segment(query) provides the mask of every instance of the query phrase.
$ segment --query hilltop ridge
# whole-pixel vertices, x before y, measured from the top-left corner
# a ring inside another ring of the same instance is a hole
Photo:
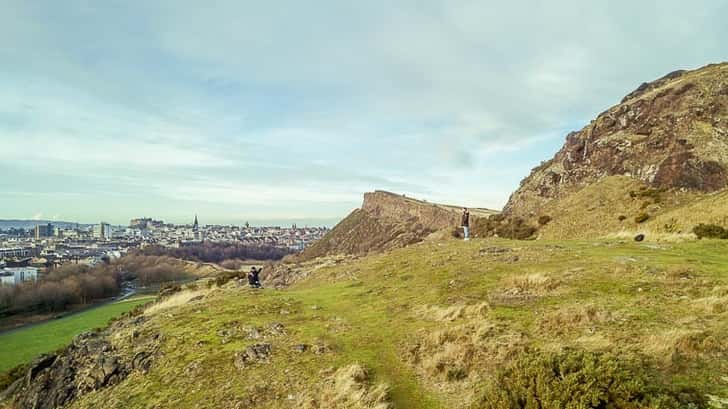
[[[381,190],[365,193],[362,207],[353,211],[320,240],[307,249],[296,258],[300,260],[308,260],[318,257],[337,254],[354,255],[361,255],[373,252],[401,247],[419,242],[434,232],[455,228],[459,222],[461,207],[457,206],[432,203]],[[486,217],[499,212],[489,209],[477,208],[470,210],[472,217]]]
[[[550,202],[562,199],[609,176],[626,176],[651,188],[676,191],[713,192],[728,187],[728,63],[723,62],[688,71],[675,71],[655,81],[642,84],[619,103],[605,111],[579,131],[568,134],[564,145],[554,156],[537,167],[521,183],[504,208],[506,214],[530,218],[537,217]]]

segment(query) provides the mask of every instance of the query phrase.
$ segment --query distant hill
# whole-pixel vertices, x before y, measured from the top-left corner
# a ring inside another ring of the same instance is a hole
[[[581,130],[567,135],[565,144],[554,157],[535,168],[512,195],[504,209],[505,216],[523,218],[535,224],[539,217],[548,216],[554,220],[541,230],[542,236],[555,238],[586,237],[628,229],[641,229],[663,213],[691,203],[709,194],[724,191],[728,185],[728,63],[709,65],[693,71],[676,71],[650,83],[644,83],[620,102],[601,114]],[[667,230],[684,231],[691,228],[674,219]],[[634,220],[644,214],[649,217],[640,223]],[[726,216],[727,205],[722,213]]]
[[[38,225],[44,225],[50,223],[57,227],[66,228],[74,228],[77,226],[81,227],[81,228],[90,226],[93,224],[87,224],[63,221],[41,220],[16,220],[0,220],[0,229],[6,230],[12,228],[31,229]]]
[[[365,193],[362,207],[354,211],[337,225],[326,235],[307,249],[299,256],[302,261],[326,255],[340,254],[355,255],[401,247],[422,241],[431,234],[440,231],[451,230],[459,225],[462,207],[428,202],[385,191]],[[499,211],[478,208],[470,210],[472,218],[489,216]]]

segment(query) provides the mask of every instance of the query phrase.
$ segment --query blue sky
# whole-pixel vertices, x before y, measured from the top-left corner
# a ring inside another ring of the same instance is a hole
[[[0,218],[41,218],[90,222],[127,223],[130,217],[152,216],[175,222],[188,222],[196,212],[205,223],[242,223],[247,220],[328,219],[341,217],[360,204],[362,192],[381,188],[439,202],[500,208],[528,171],[559,149],[567,132],[578,129],[636,87],[676,69],[696,67],[728,59],[728,1],[614,1],[591,4],[581,1],[368,1],[258,2],[236,1],[1,1],[0,34]]]

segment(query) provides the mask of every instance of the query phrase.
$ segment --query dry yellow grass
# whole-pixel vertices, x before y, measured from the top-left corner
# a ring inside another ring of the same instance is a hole
[[[544,273],[532,273],[508,277],[505,281],[505,288],[504,293],[510,295],[524,295],[537,296],[546,294],[551,292],[560,286],[561,282]]]
[[[697,313],[710,314],[722,314],[728,312],[728,286],[715,286],[707,297],[698,298],[692,301],[693,306],[698,310]]]
[[[693,227],[701,223],[712,224],[717,224],[728,228],[728,190],[723,190],[718,192],[697,197],[686,204],[666,211],[656,216],[654,219],[647,223],[647,227],[656,231],[664,231],[666,226],[670,226],[670,230],[677,231],[684,233],[690,233]]]
[[[705,331],[693,330],[678,328],[672,328],[667,330],[648,336],[641,342],[645,352],[666,363],[676,362],[681,359],[695,359],[701,357],[725,353],[728,349],[728,341],[715,337],[712,333]]]
[[[197,297],[204,297],[211,290],[186,290],[174,294],[168,297],[164,298],[145,309],[144,314],[150,316],[157,314],[163,311],[181,306],[188,303]]]
[[[447,307],[437,306],[427,306],[418,310],[418,317],[429,320],[438,321],[454,321],[460,319],[467,319],[480,317],[485,318],[491,306],[486,302],[470,305],[455,305]]]
[[[589,329],[594,330],[594,327],[614,321],[615,317],[610,311],[600,307],[592,305],[587,305],[583,306],[569,306],[545,315],[539,322],[540,329],[548,333],[560,334],[573,329]]]
[[[606,238],[631,240],[637,234],[645,234],[648,241],[676,242],[696,239],[692,232],[693,227],[701,223],[712,223],[728,227],[728,189],[710,194],[702,194],[678,191],[654,192],[654,196],[644,183],[625,176],[611,176],[583,188],[561,199],[550,202],[542,209],[541,214],[549,215],[554,219],[539,231],[539,238],[546,239]],[[644,223],[636,223],[635,217],[645,212],[649,217]]]
[[[304,409],[389,409],[393,406],[389,401],[389,389],[388,385],[381,383],[371,386],[369,372],[362,366],[358,364],[353,364],[341,368],[329,376],[317,392],[317,396],[305,396],[297,401],[297,406]]]
[[[631,241],[639,234],[645,235],[644,242],[650,242],[675,243],[680,243],[682,242],[695,240],[698,238],[692,233],[667,233],[654,230],[647,227],[643,229],[623,230],[607,234],[601,237],[608,240],[626,240]]]

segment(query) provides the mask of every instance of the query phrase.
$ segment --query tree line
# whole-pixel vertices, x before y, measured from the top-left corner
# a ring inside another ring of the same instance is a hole
[[[154,284],[178,281],[188,279],[191,275],[183,269],[186,267],[185,262],[169,256],[143,255],[136,252],[125,256],[113,262],[120,270],[125,281],[138,280],[139,285],[144,286]]]
[[[66,264],[42,274],[37,281],[24,282],[18,285],[0,285],[0,317],[23,313],[48,313],[65,311],[75,306],[88,304],[119,295],[123,281],[138,280],[139,285],[146,286],[152,284],[180,281],[189,278],[190,274],[184,270],[185,265],[183,261],[167,256],[148,256],[132,254],[110,262],[101,263],[93,267],[81,264]]]
[[[189,245],[177,248],[168,248],[160,246],[149,246],[142,249],[138,250],[139,254],[150,256],[167,256],[187,260],[203,262],[220,263],[226,260],[242,259],[243,260],[279,260],[288,255],[293,253],[291,249],[265,245],[247,245],[239,243],[214,243],[206,242],[204,243]]]
[[[111,265],[103,264],[94,267],[90,267],[86,265],[68,264],[52,270],[34,282],[26,282],[13,286],[4,285],[0,286],[0,314],[7,316],[12,314],[28,312],[57,312],[66,310],[73,305],[86,304],[96,300],[111,297],[119,293],[122,279],[120,272]]]

